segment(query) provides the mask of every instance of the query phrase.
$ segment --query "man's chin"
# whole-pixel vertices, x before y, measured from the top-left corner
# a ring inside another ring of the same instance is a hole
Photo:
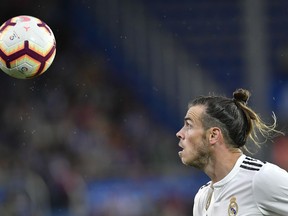
[[[184,160],[186,159],[182,157],[181,160],[183,164],[187,166],[194,167],[194,168],[202,170],[203,168],[204,167],[200,165],[202,164],[196,163],[195,162],[195,161]]]

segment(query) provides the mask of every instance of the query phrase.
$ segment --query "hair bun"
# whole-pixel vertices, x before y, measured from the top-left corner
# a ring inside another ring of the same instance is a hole
[[[249,91],[245,89],[241,89],[241,88],[233,92],[233,96],[234,100],[242,103],[247,104],[248,100],[251,95]]]

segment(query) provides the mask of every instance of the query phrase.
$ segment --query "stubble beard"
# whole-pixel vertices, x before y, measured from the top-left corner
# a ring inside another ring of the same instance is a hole
[[[201,170],[204,170],[208,163],[211,156],[211,153],[209,149],[207,144],[206,143],[202,143],[204,144],[200,146],[196,149],[196,155],[191,161],[187,162],[187,166],[188,165]]]

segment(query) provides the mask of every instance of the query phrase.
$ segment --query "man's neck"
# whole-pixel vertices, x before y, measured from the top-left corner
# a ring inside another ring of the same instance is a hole
[[[237,151],[230,151],[227,149],[229,151],[225,152],[219,152],[219,154],[216,154],[210,158],[209,162],[204,171],[210,178],[213,184],[221,180],[230,173],[240,156],[243,154],[241,150]]]

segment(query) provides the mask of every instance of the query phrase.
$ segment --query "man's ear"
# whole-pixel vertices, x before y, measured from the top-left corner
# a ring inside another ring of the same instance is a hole
[[[221,129],[217,127],[213,127],[209,129],[209,140],[211,144],[214,144],[220,140],[221,136]]]

